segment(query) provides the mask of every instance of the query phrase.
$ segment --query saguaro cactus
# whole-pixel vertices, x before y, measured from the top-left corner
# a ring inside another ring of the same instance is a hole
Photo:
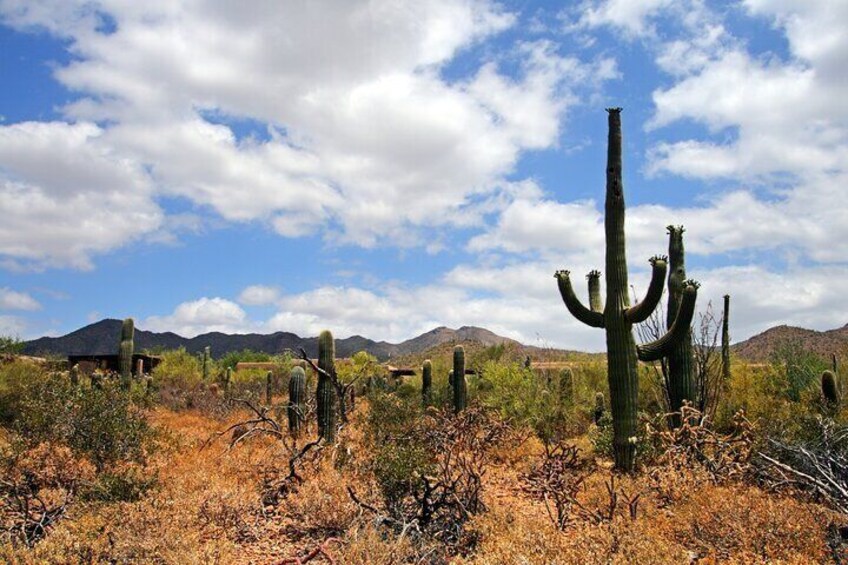
[[[224,376],[224,380],[223,385],[225,398],[229,396],[231,382],[232,376],[232,368],[227,366]]]
[[[129,388],[132,376],[132,361],[134,349],[134,322],[132,318],[128,318],[123,321],[119,346],[119,371],[121,379],[121,384],[123,388]]]
[[[693,357],[691,328],[689,327],[668,353],[668,393],[671,411],[676,412],[680,411],[685,401],[695,404],[697,395],[695,381],[693,373]],[[686,282],[685,255],[683,240],[683,234],[685,230],[682,226],[669,225],[667,229],[669,236],[669,262],[667,322],[667,328],[670,329],[673,325],[680,307],[684,286]],[[680,415],[674,414],[671,423],[673,427],[679,427],[681,423]]]
[[[266,404],[270,406],[273,402],[273,371],[268,371],[266,375]]]
[[[144,362],[142,358],[139,358],[136,363],[136,376],[138,379],[142,379],[144,375]]]
[[[466,408],[467,402],[467,382],[465,376],[465,354],[464,349],[460,344],[454,348],[453,361],[453,376],[452,381],[454,412],[457,414]]]
[[[651,258],[652,278],[644,300],[632,306],[630,304],[624,233],[625,209],[622,175],[622,144],[620,108],[609,108],[608,113],[609,133],[606,180],[605,221],[606,249],[606,303],[603,312],[584,307],[574,292],[568,271],[562,270],[555,274],[561,295],[569,312],[582,322],[592,327],[605,329],[607,346],[608,376],[614,433],[614,454],[616,468],[629,471],[634,468],[637,431],[638,378],[637,360],[654,361],[666,356],[688,331],[692,319],[697,291],[697,284],[688,280],[683,286],[681,305],[671,329],[655,342],[637,346],[633,337],[632,325],[646,320],[656,307],[661,297],[667,266],[665,257]]]
[[[79,370],[79,366],[75,364],[70,368],[69,373],[69,377],[71,384],[75,387],[79,385],[79,376],[80,372]]]
[[[561,370],[559,374],[559,404],[561,408],[569,406],[573,403],[574,393],[573,373],[570,368],[566,367]]]
[[[825,401],[829,408],[835,409],[839,406],[840,400],[835,373],[829,370],[825,370],[821,376],[821,384],[822,394]]]
[[[318,367],[324,372],[319,372],[316,395],[317,399],[318,431],[319,437],[328,442],[333,442],[335,438],[335,390],[331,375],[335,375],[334,340],[330,331],[325,330],[320,333],[318,340]]]
[[[422,371],[422,403],[425,408],[432,405],[432,366],[431,361],[428,359],[423,362]]]
[[[599,424],[604,415],[606,408],[605,398],[602,392],[596,392],[595,397],[595,406],[593,412],[593,418],[595,425]]]
[[[202,362],[202,372],[204,383],[209,381],[211,350],[209,346],[206,346],[203,351]]]
[[[721,339],[721,358],[722,378],[725,384],[729,383],[731,375],[730,358],[729,314],[730,312],[730,295],[724,295],[723,300],[722,334]]]
[[[291,370],[288,390],[289,394],[289,402],[287,408],[288,421],[289,431],[295,436],[299,435],[303,419],[305,403],[305,386],[306,376],[303,368],[296,366]]]

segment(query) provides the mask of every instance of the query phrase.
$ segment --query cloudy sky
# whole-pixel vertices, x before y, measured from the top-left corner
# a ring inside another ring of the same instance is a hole
[[[635,291],[647,287],[648,258],[667,249],[666,225],[685,224],[688,274],[703,283],[699,307],[732,294],[734,341],[781,322],[824,330],[848,323],[848,72],[848,0],[593,0],[573,2],[457,0],[403,1],[304,0],[237,2],[225,0],[0,0],[0,333],[27,337],[62,334],[104,317],[135,317],[139,327],[191,336],[210,330],[233,332],[289,330],[307,336],[329,327],[340,337],[356,334],[397,342],[437,326],[478,325],[531,344],[599,350],[604,332],[579,325],[562,306],[552,273],[562,267],[581,274],[603,265],[603,200],[607,106],[623,106],[629,266]]]

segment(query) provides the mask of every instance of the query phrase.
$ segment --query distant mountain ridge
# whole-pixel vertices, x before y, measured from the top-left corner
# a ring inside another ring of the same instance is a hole
[[[137,350],[162,348],[171,349],[182,347],[193,353],[202,351],[204,347],[209,346],[214,357],[220,357],[228,352],[246,349],[276,354],[288,349],[296,350],[302,346],[310,356],[317,356],[317,337],[303,338],[291,332],[277,332],[270,334],[226,334],[219,332],[211,332],[187,339],[172,332],[159,333],[147,331],[137,328],[135,332],[135,346]],[[500,336],[484,328],[464,326],[456,330],[444,327],[436,328],[421,335],[397,344],[372,340],[358,335],[336,340],[336,355],[343,358],[364,350],[383,360],[398,356],[417,353],[443,343],[473,341],[487,346],[512,343],[520,345],[514,340]],[[122,321],[114,319],[105,319],[60,337],[44,337],[26,342],[22,353],[29,355],[91,355],[112,354],[116,352]]]
[[[731,349],[737,356],[749,361],[767,361],[778,347],[788,342],[798,341],[807,349],[829,360],[831,353],[843,356],[848,352],[848,323],[843,327],[825,331],[819,331],[785,325],[780,325],[769,329],[746,340],[733,345]]]

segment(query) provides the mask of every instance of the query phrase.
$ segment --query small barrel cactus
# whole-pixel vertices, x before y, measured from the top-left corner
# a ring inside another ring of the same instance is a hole
[[[134,350],[134,322],[132,318],[128,318],[123,321],[119,346],[119,371],[121,379],[121,386],[128,390],[132,377],[132,361]]]
[[[305,405],[305,386],[306,376],[303,368],[296,366],[291,370],[289,384],[289,402],[287,407],[289,431],[296,436],[299,434],[303,420],[304,409]]]
[[[335,388],[330,375],[335,375],[334,339],[330,331],[324,329],[318,337],[318,366],[325,374],[319,373],[316,393],[317,399],[318,431],[319,437],[331,443],[335,440]]]
[[[467,402],[467,383],[465,377],[465,354],[463,346],[457,346],[454,348],[453,361],[453,376],[452,380],[454,412],[457,414],[466,408]]]
[[[431,361],[428,359],[423,362],[422,371],[422,401],[425,408],[432,405],[432,366]]]
[[[603,392],[597,392],[595,395],[595,406],[593,414],[593,419],[596,425],[599,424],[604,415],[606,410],[605,399]]]
[[[835,373],[829,370],[825,370],[821,376],[821,386],[823,398],[828,406],[832,408],[839,407],[840,399]]]

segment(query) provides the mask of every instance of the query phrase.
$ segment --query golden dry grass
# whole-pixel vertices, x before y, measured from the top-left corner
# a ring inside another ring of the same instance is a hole
[[[272,438],[254,438],[227,452],[225,437],[202,450],[203,443],[225,424],[192,412],[176,413],[159,408],[150,416],[157,427],[165,432],[164,448],[154,454],[148,471],[159,474],[158,486],[136,503],[76,503],[65,517],[35,549],[0,547],[0,558],[10,563],[175,563],[268,564],[305,553],[322,543],[339,564],[437,563],[438,548],[422,561],[413,560],[421,551],[408,536],[400,537],[374,525],[372,515],[352,503],[345,489],[350,484],[363,494],[374,490],[362,468],[361,431],[355,421],[334,454],[327,450],[302,471],[306,480],[297,491],[276,506],[263,506],[261,492],[263,467],[285,467],[288,453]],[[827,541],[829,524],[840,523],[841,517],[821,506],[767,493],[753,486],[741,484],[714,485],[696,472],[679,475],[658,468],[652,480],[646,473],[616,479],[622,492],[641,495],[635,520],[621,507],[610,522],[599,523],[578,518],[561,533],[554,527],[541,502],[533,500],[521,490],[520,477],[540,450],[538,443],[531,440],[495,451],[495,463],[485,475],[484,499],[490,511],[474,517],[467,527],[479,539],[474,553],[450,561],[457,564],[690,563],[828,563],[832,557]],[[603,508],[608,499],[609,465],[601,461],[578,497],[587,508]],[[329,562],[320,556],[311,563]]]

